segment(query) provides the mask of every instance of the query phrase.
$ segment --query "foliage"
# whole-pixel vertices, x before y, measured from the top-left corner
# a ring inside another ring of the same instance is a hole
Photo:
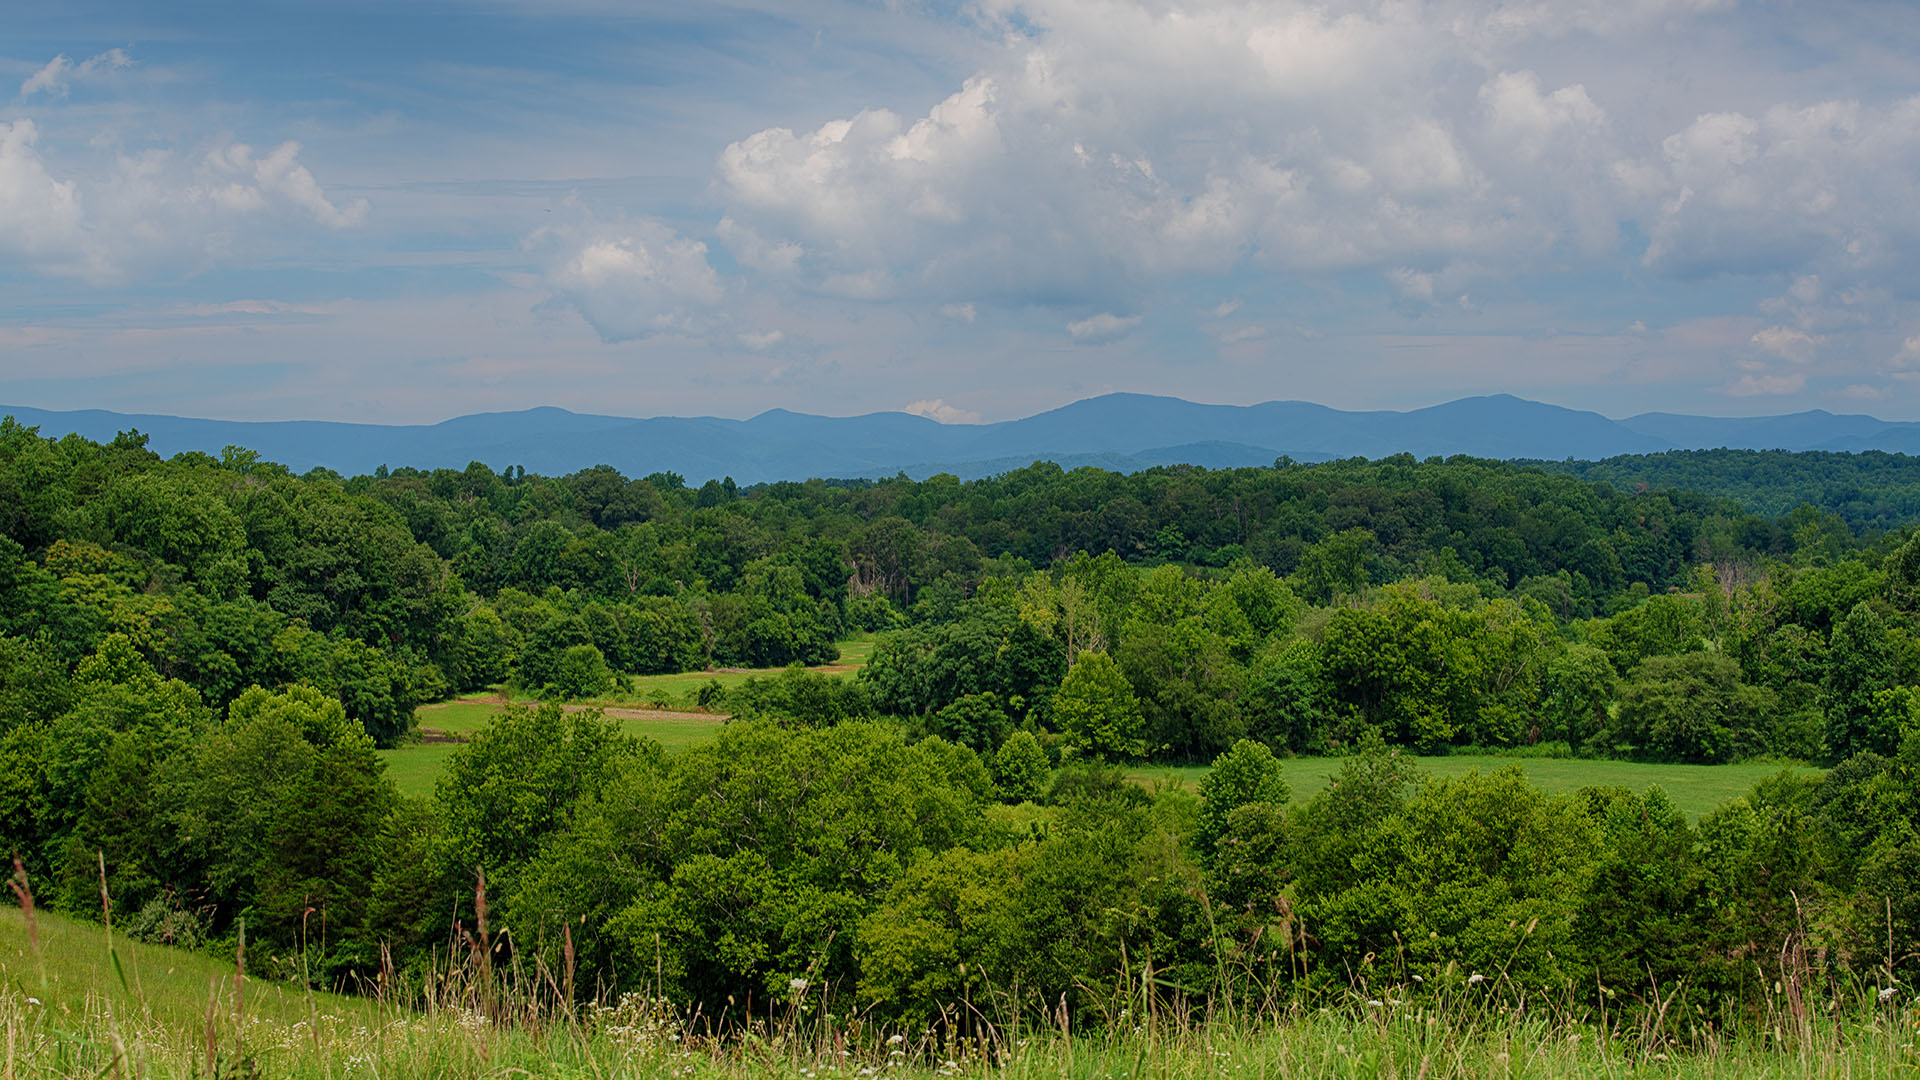
[[[1098,759],[1135,759],[1146,755],[1145,722],[1132,689],[1114,660],[1104,652],[1086,652],[1068,672],[1054,701],[1053,715],[1072,751]]]

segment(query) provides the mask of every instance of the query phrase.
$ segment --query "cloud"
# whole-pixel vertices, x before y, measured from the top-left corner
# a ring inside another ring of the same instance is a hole
[[[299,144],[288,141],[262,157],[245,143],[225,142],[194,158],[156,147],[137,154],[119,154],[93,171],[50,165],[40,149],[41,128],[31,119],[0,123],[0,253],[39,273],[108,282],[165,268],[190,271],[264,247],[279,234],[315,223],[333,230],[361,225],[370,209],[365,199],[337,205],[298,158]]]
[[[934,420],[942,424],[979,424],[982,418],[979,412],[961,409],[948,404],[941,399],[931,399],[917,400],[906,405],[902,411]]]
[[[552,255],[545,282],[563,302],[578,311],[605,341],[625,341],[669,332],[696,333],[708,327],[724,292],[720,278],[708,261],[706,244],[681,235],[657,220],[642,219],[611,225],[590,225],[574,230],[545,229],[533,238],[533,246],[545,246]],[[768,348],[785,336],[776,331],[771,339],[742,334],[738,339],[750,348]]]
[[[1734,397],[1766,396],[1776,396],[1796,394],[1804,390],[1806,377],[1803,373],[1796,372],[1782,375],[1765,375],[1747,374],[1724,388],[1723,392]]]
[[[966,303],[953,303],[942,305],[939,309],[939,313],[944,317],[971,324],[977,319],[977,309],[975,304],[968,302]]]
[[[365,198],[340,207],[331,201],[308,169],[296,161],[301,145],[289,140],[264,156],[256,156],[251,146],[234,142],[206,155],[204,171],[217,179],[211,186],[195,189],[194,193],[232,211],[249,212],[263,209],[275,196],[329,228],[342,229],[359,225],[365,220],[369,207]]]
[[[1920,367],[1920,335],[1906,337],[1900,349],[1883,365],[1889,369],[1899,371],[1907,371]]]
[[[57,55],[22,83],[19,89],[19,97],[26,98],[40,92],[52,97],[63,98],[67,96],[72,82],[90,79],[102,72],[128,68],[134,63],[125,49],[115,48],[88,58],[76,65],[64,54]]]
[[[1233,298],[1222,302],[1206,313],[1213,318],[1219,319],[1228,317],[1241,308],[1243,302],[1238,298]]]
[[[1618,166],[1623,188],[1641,199],[1636,211],[1651,239],[1642,261],[1647,267],[1683,276],[1723,273],[1795,273],[1803,279],[1819,274],[1854,280],[1911,265],[1907,241],[1920,231],[1915,209],[1920,203],[1920,95],[1877,106],[1840,98],[1806,105],[1771,105],[1753,115],[1735,111],[1705,113],[1660,142],[1658,156]],[[1795,299],[1806,292],[1796,281]]]
[[[1865,384],[1851,384],[1841,389],[1833,392],[1830,396],[1856,400],[1878,400],[1888,396],[1888,389]]]
[[[1218,340],[1224,345],[1230,345],[1239,344],[1264,338],[1268,335],[1268,331],[1265,327],[1257,325],[1245,325],[1225,330],[1218,335]]]
[[[1123,338],[1143,320],[1140,316],[1121,317],[1111,313],[1101,313],[1082,320],[1070,322],[1065,327],[1076,344],[1100,344]]]
[[[97,258],[86,251],[84,219],[78,187],[73,181],[57,180],[51,175],[36,148],[39,132],[33,120],[23,119],[0,125],[0,250],[28,263],[56,273],[87,273]]]
[[[799,283],[838,295],[1025,306],[1137,308],[1164,281],[1245,271],[1311,276],[1358,269],[1395,277],[1399,303],[1457,299],[1451,284],[1428,293],[1417,275],[1460,261],[1497,280],[1639,262],[1668,277],[1789,273],[1832,290],[1876,277],[1920,277],[1920,98],[1869,102],[1824,93],[1792,101],[1777,69],[1741,38],[1691,32],[1688,22],[1729,11],[1732,0],[1628,0],[1618,3],[1432,1],[1404,4],[1232,0],[1197,6],[1154,0],[984,0],[974,8],[985,58],[931,107],[883,99],[810,125],[765,128],[737,138],[719,154],[713,191],[725,206],[725,228],[785,252],[781,264]],[[1679,66],[1712,74],[1696,86],[1670,77]]]
[[[780,343],[786,339],[786,334],[778,329],[762,332],[743,332],[738,335],[739,343],[752,351],[764,351]]]
[[[1803,364],[1812,359],[1815,349],[1826,341],[1824,337],[1810,335],[1802,331],[1782,326],[1773,326],[1755,332],[1749,340],[1752,345],[1791,362]]]
[[[1431,303],[1434,298],[1435,279],[1433,274],[1417,271],[1404,267],[1398,267],[1388,271],[1388,278],[1395,285],[1401,296],[1407,300]]]

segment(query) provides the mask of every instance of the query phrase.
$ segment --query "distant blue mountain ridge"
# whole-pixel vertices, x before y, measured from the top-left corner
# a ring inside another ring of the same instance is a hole
[[[72,433],[103,441],[134,427],[149,436],[149,447],[164,455],[195,450],[217,455],[227,445],[245,446],[300,473],[319,465],[347,475],[373,472],[379,465],[463,468],[473,461],[556,476],[607,463],[630,477],[672,471],[696,484],[728,475],[743,484],[769,481],[952,473],[966,479],[1006,472],[1039,461],[1124,471],[1181,463],[1215,468],[1266,465],[1283,455],[1304,461],[1410,452],[1418,457],[1461,454],[1500,459],[1593,460],[1624,454],[1707,448],[1920,452],[1920,424],[1813,411],[1775,416],[1720,418],[1649,412],[1622,420],[1505,395],[1472,397],[1413,411],[1345,411],[1306,402],[1277,401],[1245,406],[1199,404],[1176,398],[1116,392],[1017,420],[977,425],[947,425],[902,412],[831,418],[776,409],[745,420],[702,417],[629,418],[575,413],[554,407],[462,416],[433,425],[381,425],[318,421],[244,422],[88,410],[62,412],[0,405],[0,412],[53,437]]]

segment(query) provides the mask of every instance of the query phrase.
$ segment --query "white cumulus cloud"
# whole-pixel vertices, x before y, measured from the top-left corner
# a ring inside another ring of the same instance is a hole
[[[746,264],[770,263],[817,290],[855,298],[929,297],[933,303],[1135,307],[1163,281],[1246,270],[1312,275],[1357,268],[1390,276],[1403,300],[1457,299],[1450,280],[1427,298],[1409,268],[1465,263],[1494,278],[1631,262],[1677,277],[1787,273],[1843,286],[1888,273],[1920,274],[1920,100],[1785,99],[1762,60],[1692,31],[1689,20],[1722,18],[1733,0],[1428,0],[1393,4],[1364,0],[982,0],[972,11],[998,46],[944,98],[926,107],[887,100],[807,126],[766,128],[736,139],[719,154],[714,191],[725,205],[724,230]],[[1725,76],[1693,88],[1672,78],[1680,64]]]
[[[39,93],[54,97],[67,97],[73,82],[87,80],[102,72],[123,69],[132,66],[132,58],[124,49],[115,48],[93,56],[76,64],[65,54],[57,55],[23,82],[18,90],[22,99]]]
[[[1117,340],[1125,336],[1143,320],[1140,316],[1118,316],[1112,313],[1101,313],[1082,320],[1070,322],[1065,326],[1073,342],[1083,344],[1098,344]]]
[[[1723,389],[1726,394],[1738,397],[1763,396],[1779,396],[1799,393],[1805,388],[1806,376],[1802,373],[1794,372],[1786,374],[1746,374]]]
[[[942,399],[935,398],[914,401],[905,406],[903,412],[928,418],[943,424],[979,424],[982,418],[979,412],[959,408],[948,404]]]
[[[1794,363],[1805,363],[1812,359],[1815,349],[1826,341],[1824,337],[1811,335],[1793,328],[1782,326],[1773,326],[1758,331],[1751,336],[1750,343],[1767,352]]]
[[[695,333],[705,328],[725,292],[719,277],[708,261],[706,244],[681,235],[657,220],[641,219],[608,226],[593,225],[580,230],[547,230],[533,238],[536,244],[549,246],[555,256],[547,274],[547,283],[558,296],[580,313],[606,341],[632,340],[667,332]],[[785,337],[774,331],[775,336],[740,335],[742,344],[764,350]]]
[[[361,225],[370,209],[364,198],[343,204],[331,200],[310,170],[298,161],[299,145],[290,141],[261,156],[245,143],[225,142],[195,157],[160,148],[115,156],[89,170],[49,162],[40,147],[41,128],[30,118],[0,124],[0,253],[37,272],[102,281],[124,278],[164,266],[193,269],[265,246],[274,237],[316,224],[332,230]]]

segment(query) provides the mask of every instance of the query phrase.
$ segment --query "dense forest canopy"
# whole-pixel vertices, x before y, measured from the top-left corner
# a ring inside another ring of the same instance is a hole
[[[892,1018],[921,1018],[991,980],[1050,1006],[1144,955],[1181,985],[1232,994],[1220,957],[1307,994],[1342,986],[1362,957],[1388,955],[1436,980],[1497,969],[1517,985],[1582,995],[1684,978],[1701,1009],[1752,1003],[1810,934],[1840,969],[1911,968],[1920,933],[1920,552],[1903,499],[1907,460],[1759,454],[1731,481],[1711,454],[1665,461],[1692,486],[1641,484],[1631,462],[1551,465],[1402,457],[1218,471],[1179,467],[1123,475],[1039,464],[992,478],[701,485],[598,468],[559,478],[485,468],[296,476],[242,449],[161,459],[132,431],[107,444],[0,423],[0,836],[57,905],[96,905],[101,864],[134,932],[178,942],[230,940],[244,919],[260,956],[290,956],[306,913],[325,913],[320,980],[421,962],[471,917],[481,871],[516,948],[551,955],[561,933],[602,990],[661,984],[683,1003],[773,999],[810,980]],[[431,799],[400,797],[376,750],[408,739],[419,703],[504,683],[555,702],[615,694],[633,674],[791,665],[787,672],[700,700],[735,717],[714,745],[670,755],[588,712],[513,708],[456,753]],[[1426,783],[1397,752],[1471,748],[1696,762],[1765,759],[1836,766],[1781,778],[1694,826],[1659,794],[1602,789],[1549,798],[1510,773]],[[1274,755],[1355,752],[1330,791],[1298,805],[1275,773]],[[1216,763],[1197,793],[1127,783],[1115,766],[1143,760]],[[880,635],[857,680],[809,673],[855,631]],[[1745,508],[1775,474],[1814,500],[1762,514]]]
[[[1782,516],[1806,505],[1837,515],[1858,533],[1898,531],[1920,519],[1920,457],[1876,451],[1849,453],[1815,451],[1795,452],[1719,449],[1715,450],[1679,450],[1656,454],[1626,455],[1595,461],[1577,460],[1530,462],[1542,469],[1610,484],[1623,490],[1682,489],[1707,492],[1733,500],[1748,511],[1772,518]]]

